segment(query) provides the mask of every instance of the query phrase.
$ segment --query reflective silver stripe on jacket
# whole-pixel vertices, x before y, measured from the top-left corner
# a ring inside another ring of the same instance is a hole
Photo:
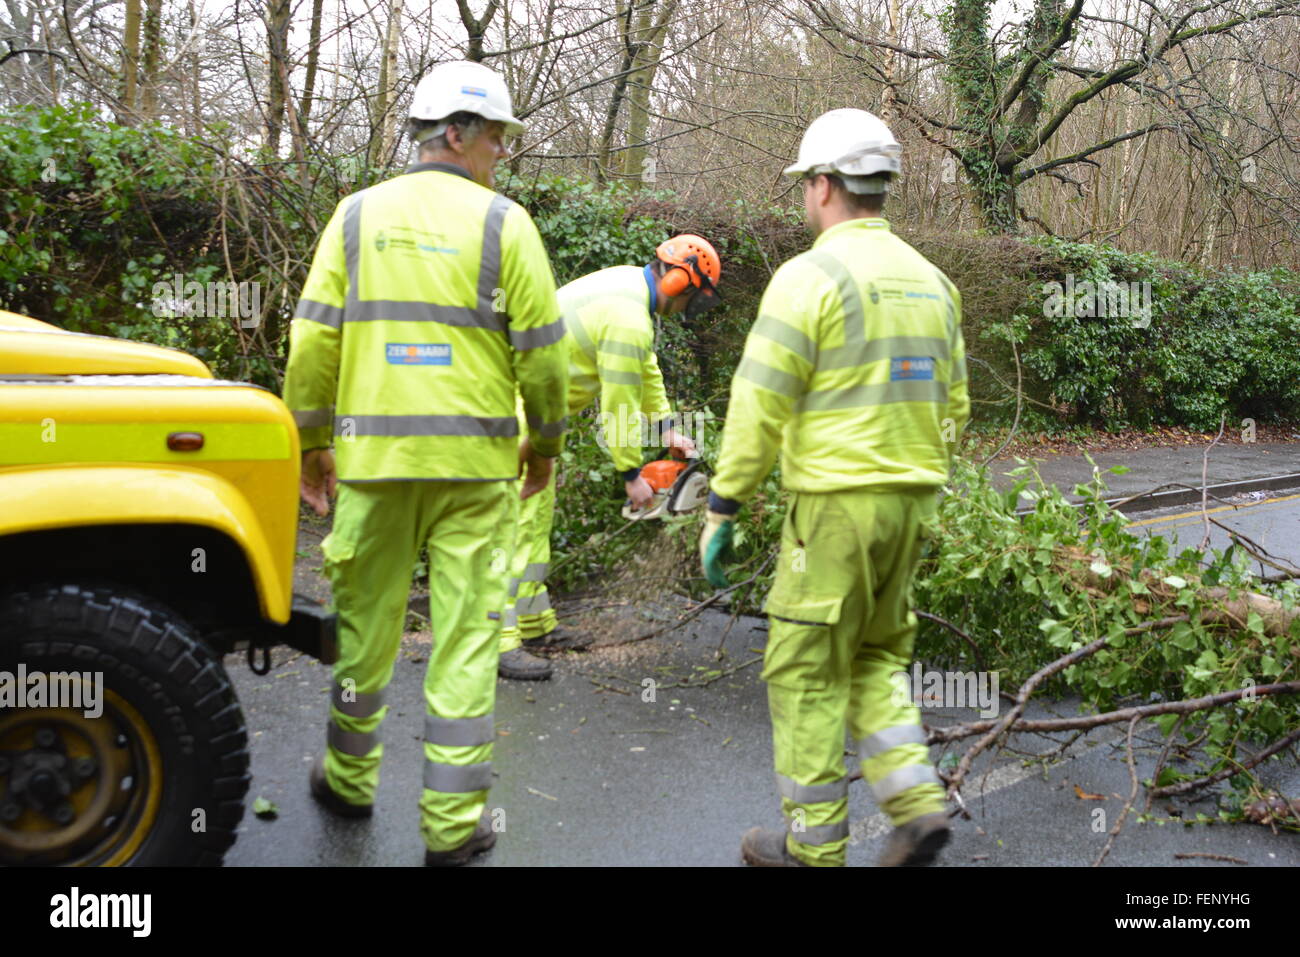
[[[343,237],[348,286],[347,302],[341,321],[432,321],[455,326],[484,328],[499,331],[506,330],[505,318],[494,310],[501,263],[501,231],[504,218],[514,203],[500,194],[493,196],[486,213],[477,287],[477,302],[475,307],[454,306],[415,301],[383,300],[361,300],[358,281],[361,244],[361,211],[364,195],[363,191],[349,196],[343,219]],[[536,330],[539,338],[555,333]],[[563,335],[562,323],[556,341]]]
[[[525,597],[518,600],[515,605],[515,609],[518,615],[538,614],[548,610],[552,607],[547,592],[537,595]]]
[[[348,205],[344,212],[343,225],[343,233],[345,260],[348,283],[344,320],[354,309],[359,297],[359,287],[358,282],[360,251],[360,215],[364,191],[348,196]]]
[[[551,423],[543,422],[540,417],[529,415],[525,418],[530,427],[537,430],[539,435],[544,438],[557,438],[564,434],[567,424],[567,416],[557,422]]]
[[[566,330],[572,334],[582,352],[595,364],[596,360],[596,349],[585,327],[576,317],[577,307],[585,305],[591,299],[587,298],[581,303],[574,304],[573,312],[575,317],[572,322],[566,322]]]
[[[920,725],[908,724],[884,728],[861,740],[859,747],[860,756],[864,758],[874,757],[900,745],[915,743],[925,745],[927,741],[925,733]]]
[[[492,417],[464,415],[346,415],[336,414],[334,421],[334,435],[343,435],[350,422],[351,426],[350,435],[357,436],[470,436],[495,438],[514,437],[520,433],[516,416]]]
[[[460,327],[474,327],[500,331],[502,322],[493,314],[485,315],[475,308],[437,304],[414,300],[393,300],[369,299],[356,302],[347,315],[347,321],[376,321],[431,322]]]
[[[946,361],[951,357],[950,343],[935,337],[888,337],[866,340],[866,313],[860,292],[850,270],[826,250],[812,250],[807,254],[813,263],[835,283],[839,294],[844,327],[844,342],[842,346],[820,348],[816,356],[816,371],[854,367],[870,362],[913,355],[923,355]],[[804,394],[796,406],[796,412],[823,411],[909,401],[931,402],[945,404],[948,396],[948,384],[935,380],[900,380],[883,383],[815,391]],[[947,301],[950,333],[954,322],[954,308],[946,287],[940,282]]]
[[[509,607],[504,610],[502,621],[502,628],[513,628],[517,627],[517,610],[513,607]]]
[[[738,366],[735,375],[762,387],[797,400],[804,393],[805,383],[796,376],[784,371],[767,365],[751,357],[745,357]]]
[[[825,250],[812,249],[806,254],[814,264],[836,284],[840,299],[844,325],[844,346],[820,349],[817,358],[817,369],[823,368],[822,362],[838,360],[841,350],[848,352],[866,341],[864,308],[857,284],[850,270],[836,258]]]
[[[598,375],[603,382],[626,385],[641,385],[643,380],[641,375],[637,373],[609,369],[603,366],[598,366]]]
[[[599,351],[608,354],[629,357],[644,363],[649,354],[649,350],[637,345],[617,340],[609,339],[602,343]]]
[[[817,344],[799,329],[771,315],[761,314],[751,329],[751,334],[765,337],[781,345],[802,358],[811,365],[817,361]]]
[[[299,300],[294,317],[310,320],[337,329],[341,326],[344,316],[344,308],[331,305],[314,300],[304,298]]]
[[[856,344],[852,349],[846,347],[827,350],[818,363],[819,370],[853,367],[896,357],[929,356],[947,361],[950,357],[950,344],[945,339],[925,336],[884,336]]]
[[[542,326],[520,331],[510,329],[509,336],[513,347],[519,352],[551,345],[563,339],[565,332],[564,322],[562,317]]]
[[[799,804],[833,802],[846,798],[848,791],[848,778],[843,777],[836,781],[815,785],[801,785],[784,775],[776,773],[778,790],[781,796]]]
[[[848,819],[827,824],[805,827],[799,830],[795,830],[795,819],[787,819],[788,830],[796,842],[809,845],[823,845],[848,838],[849,832]]]
[[[545,581],[548,573],[549,563],[528,563],[525,568],[522,577],[516,580],[523,582],[541,582]]]
[[[433,762],[426,759],[423,776],[423,784],[426,789],[446,793],[465,793],[489,789],[492,781],[492,765],[490,761],[467,765],[452,765]]]
[[[947,384],[936,380],[896,380],[887,382],[807,392],[796,404],[796,411],[803,412],[832,410],[911,401],[944,404],[948,399]]]
[[[466,718],[445,718],[426,714],[424,733],[426,742],[438,745],[461,747],[470,747],[491,743],[495,738],[493,714],[489,713],[483,716]]]
[[[332,420],[333,408],[329,408],[306,410],[295,410],[292,414],[296,425],[300,428],[321,427],[330,425]]]
[[[942,785],[933,768],[928,764],[907,765],[892,772],[879,781],[872,785],[873,792],[878,803],[882,804],[912,787],[925,784]]]
[[[332,706],[347,716],[358,718],[370,717],[378,712],[383,705],[384,691],[369,693],[356,693],[354,689],[346,689],[336,681],[333,686],[332,701]]]
[[[362,733],[345,731],[341,729],[331,721],[328,727],[328,734],[327,738],[329,746],[342,753],[356,757],[367,757],[379,743],[377,732]]]
[[[501,235],[504,218],[514,204],[504,196],[495,194],[489,205],[485,220],[477,289],[478,311],[485,319],[498,317],[494,307],[494,301],[499,284],[501,257]],[[504,316],[498,320],[498,328],[505,328]]]

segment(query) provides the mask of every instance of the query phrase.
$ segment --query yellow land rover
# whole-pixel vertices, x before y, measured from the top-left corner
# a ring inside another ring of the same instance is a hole
[[[251,384],[216,380],[201,361],[180,351],[69,331],[0,310],[0,864],[218,864],[235,838],[250,781],[248,741],[243,715],[221,657],[247,648],[250,664],[281,642],[328,661],[333,659],[333,617],[292,594],[299,472],[299,443],[291,415],[276,395]]]

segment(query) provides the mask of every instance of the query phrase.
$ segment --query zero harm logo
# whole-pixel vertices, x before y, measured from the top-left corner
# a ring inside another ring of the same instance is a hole
[[[418,344],[386,343],[386,359],[389,364],[408,365],[439,365],[450,366],[452,362],[451,344]]]
[[[913,356],[891,357],[890,364],[890,381],[920,380],[934,380],[934,358],[927,356],[917,357]]]

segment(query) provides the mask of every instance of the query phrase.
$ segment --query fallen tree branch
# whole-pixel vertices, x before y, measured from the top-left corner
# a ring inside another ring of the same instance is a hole
[[[1111,712],[1072,718],[1017,720],[1005,729],[1010,732],[1054,732],[1091,729],[1132,719],[1167,714],[1186,714],[1226,704],[1249,695],[1300,694],[1300,680],[1269,685],[1249,687],[1196,698],[1127,708]],[[927,728],[927,744],[939,744],[959,740],[997,728],[1004,722],[994,720],[987,720],[936,728]]]
[[[1004,718],[998,720],[991,730],[966,752],[948,783],[947,793],[950,798],[958,791],[975,757],[982,752],[1019,719],[1033,690],[1046,679],[1075,663],[1089,657],[1107,645],[1110,638],[1103,636],[1049,664],[1031,676],[1021,688],[1011,712]]]
[[[919,617],[942,625],[964,640],[970,648],[980,671],[987,670],[976,643],[971,636],[950,622],[936,615],[915,608],[914,613]]]
[[[1271,637],[1287,635],[1293,623],[1300,618],[1300,608],[1287,610],[1280,601],[1259,593],[1247,591],[1234,598],[1227,587],[1203,587],[1196,576],[1187,576],[1187,583],[1198,588],[1198,597],[1207,605],[1199,610],[1199,622],[1207,624],[1224,624],[1244,630],[1251,611],[1258,614],[1263,621],[1265,634]],[[1122,564],[1112,566],[1113,570],[1123,573],[1103,577],[1090,568],[1095,557],[1074,546],[1066,546],[1057,549],[1057,568],[1078,587],[1093,594],[1110,594],[1124,578],[1132,580],[1131,570]],[[1134,595],[1134,608],[1140,615],[1150,613],[1154,601],[1171,603],[1178,597],[1179,589],[1165,583],[1160,575],[1151,569],[1142,569],[1136,578],[1148,588],[1152,602]],[[1300,645],[1295,652],[1300,655]]]
[[[1151,782],[1157,783],[1173,742],[1186,720],[1186,714],[1181,714],[1166,738],[1165,744],[1159,756],[1151,775]],[[1143,813],[1149,813],[1154,799],[1153,795],[1149,791]]]
[[[1135,727],[1140,718],[1136,715],[1130,720],[1126,738],[1126,760],[1130,774],[1131,784],[1130,795],[1123,808],[1120,815],[1110,833],[1107,841],[1097,859],[1092,866],[1099,867],[1105,859],[1119,834],[1137,796],[1139,784],[1136,769],[1133,750],[1133,735]]]
[[[1163,797],[1175,794],[1179,794],[1211,785],[1255,766],[1300,739],[1300,727],[1259,753],[1246,762],[1235,767],[1226,768],[1205,777],[1156,788],[1152,792],[1152,797]],[[1296,685],[1296,690],[1300,692],[1300,682],[1292,682],[1287,684]]]

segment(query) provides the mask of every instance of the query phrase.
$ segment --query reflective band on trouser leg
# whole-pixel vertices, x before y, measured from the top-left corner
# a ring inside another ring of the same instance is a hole
[[[462,747],[469,747],[491,743],[494,738],[494,723],[492,713],[478,717],[460,718],[447,718],[426,714],[424,740],[432,744]]]
[[[843,761],[844,715],[849,690],[843,681],[809,682],[797,687],[794,677],[777,675],[781,682],[768,681],[768,696],[773,732],[774,761],[790,853],[806,863],[821,866],[842,866],[845,862],[848,831],[847,780]],[[831,666],[831,629],[827,626],[803,625],[772,618],[769,639],[769,662],[779,658],[783,646],[803,649],[802,660],[816,672],[825,673]]]
[[[933,768],[928,763],[906,765],[891,772],[879,780],[871,782],[873,791],[878,802],[883,806],[895,797],[916,786],[928,784],[939,785],[939,780]]]
[[[912,743],[925,745],[927,739],[921,725],[909,724],[886,728],[871,735],[860,742],[860,754],[862,758],[874,757],[901,745]]]
[[[493,716],[489,714],[478,717],[464,718],[446,718],[426,714],[424,740],[430,744],[463,748],[490,744],[494,738]],[[426,760],[423,775],[424,786],[432,790],[450,793],[465,793],[488,789],[491,784],[491,761],[467,765],[459,765],[436,763]]]
[[[820,847],[844,841],[848,837],[847,804],[848,781],[847,776],[825,784],[801,785],[779,773],[775,776],[786,814],[786,828],[793,842],[811,847]],[[810,816],[823,817],[830,815],[841,819],[825,824],[809,824]],[[841,809],[837,815],[835,807],[823,809],[817,805],[837,805]]]
[[[516,543],[510,570],[511,589],[499,641],[500,654],[521,646],[522,640],[546,635],[556,627],[555,615],[550,605],[544,582],[550,554],[550,538],[555,497],[555,474],[554,470],[547,487],[520,504]]]
[[[416,555],[396,543],[413,541],[409,529],[416,519],[411,483],[353,486],[341,483],[333,530],[322,544],[326,572],[331,580],[338,614],[339,661],[335,664],[325,768],[328,784],[342,799],[355,804],[373,804],[384,750],[379,741],[379,728],[388,709],[383,703],[383,690],[389,680],[402,632],[410,574]]]
[[[331,723],[328,729],[327,741],[330,747],[335,750],[344,754],[361,758],[367,757],[379,745],[379,735],[375,732],[366,733],[347,731],[339,728],[337,724]]]
[[[900,708],[891,695],[893,688],[887,676],[901,669],[892,662],[879,663],[875,670],[885,684],[885,691],[869,696],[874,704],[870,716],[900,722],[873,731],[861,740],[858,746],[864,777],[871,786],[876,802],[897,826],[923,815],[944,810],[944,788],[930,762],[928,749],[917,709],[909,704]],[[854,675],[855,702],[859,700],[859,682],[865,676]],[[858,731],[857,724],[851,724],[851,730]]]
[[[498,622],[487,615],[506,606],[508,572],[498,556],[512,554],[518,507],[518,488],[515,482],[465,483],[420,483],[426,504],[429,562],[442,573],[431,578],[430,615],[439,625],[438,638],[431,649],[424,685],[426,706],[421,829],[427,848],[437,851],[455,849],[470,839],[483,812],[492,780],[492,722],[498,663]]]
[[[784,522],[776,575],[766,606],[771,625],[762,678],[768,683],[775,763],[787,827],[787,850],[805,863],[824,866],[844,866],[848,835],[848,807],[844,757],[845,717],[850,698],[849,663],[856,651],[863,606],[862,553],[855,529],[838,510],[833,510],[834,494],[808,495],[794,494]]]
[[[906,672],[911,663],[916,620],[910,611],[909,589],[920,546],[918,521],[933,509],[933,494],[896,494],[861,499],[861,506],[872,511],[854,517],[865,527],[893,527],[901,530],[888,549],[872,548],[872,554],[880,554],[875,607],[869,620],[863,622],[864,642],[853,661],[852,698],[849,710],[849,731],[859,742],[859,755],[865,780],[871,785],[876,802],[897,827],[921,815],[944,811],[944,789],[930,762],[919,710],[907,694],[898,694],[906,686],[895,683],[895,673]]]
[[[490,761],[467,765],[455,765],[439,763],[426,760],[423,778],[424,788],[434,791],[455,794],[462,794],[489,790],[492,780],[492,765]]]
[[[332,703],[333,707],[351,717],[363,718],[373,716],[383,705],[383,691],[368,693],[356,693],[355,682],[351,681],[346,685],[336,681],[333,686]]]

